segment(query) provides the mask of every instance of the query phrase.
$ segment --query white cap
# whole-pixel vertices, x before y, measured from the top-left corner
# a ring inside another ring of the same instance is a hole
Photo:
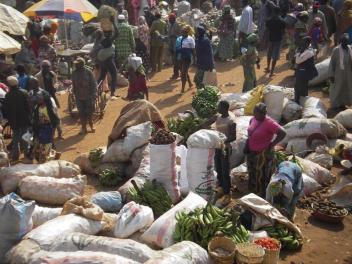
[[[117,19],[120,20],[125,20],[125,16],[123,14],[119,14],[121,15],[118,15]]]
[[[6,80],[8,85],[11,87],[17,86],[18,84],[18,80],[16,76],[8,76]]]

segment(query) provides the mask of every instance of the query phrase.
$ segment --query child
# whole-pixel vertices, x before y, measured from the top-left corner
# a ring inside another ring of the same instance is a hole
[[[34,140],[33,151],[34,158],[40,163],[44,163],[53,158],[58,156],[52,148],[53,142],[53,134],[55,130],[59,123],[59,119],[55,112],[53,108],[52,102],[49,96],[44,92],[40,91],[37,95],[37,103],[34,109],[33,114],[33,122],[32,120],[33,128],[33,136]]]
[[[127,99],[130,100],[144,99],[144,95],[146,100],[149,100],[148,87],[147,89],[146,80],[146,76],[145,71],[143,65],[139,65],[137,69],[135,71],[135,68],[131,66],[128,67],[128,75],[129,85],[128,90]]]
[[[320,17],[315,17],[313,23],[313,24],[309,32],[309,36],[311,37],[312,41],[312,47],[318,51],[319,45],[320,44],[324,41],[324,38],[322,26],[322,21]]]

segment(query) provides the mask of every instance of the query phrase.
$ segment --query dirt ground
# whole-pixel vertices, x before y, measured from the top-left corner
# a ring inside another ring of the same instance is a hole
[[[344,263],[352,263],[352,215],[348,216],[344,221],[344,223],[339,225],[323,224],[313,219],[308,211],[297,210],[296,224],[300,227],[305,237],[305,243],[301,251],[289,253],[282,253],[280,263],[298,264],[302,263],[306,264],[310,263],[319,264]],[[66,108],[67,94],[61,94],[60,99],[62,104],[61,115],[65,139],[56,143],[58,150],[62,152],[62,159],[71,161],[80,154],[97,147],[106,145],[108,136],[115,121],[119,114],[120,110],[127,102],[120,98],[114,101],[110,101],[106,109],[105,115],[103,119],[96,122],[96,133],[84,136],[78,135],[80,127],[76,119],[69,116],[65,110]],[[161,72],[154,75],[149,82],[150,90],[150,101],[157,106],[165,117],[175,116],[179,113],[191,108],[190,104],[193,90],[180,95],[180,81],[168,81],[172,73],[171,68],[167,68]],[[219,89],[223,92],[241,92],[243,81],[243,75],[242,68],[237,61],[222,63],[216,63],[216,67],[218,74]],[[258,84],[271,84],[289,87],[293,87],[293,71],[288,69],[283,52],[277,66],[276,74],[273,78],[269,78],[264,72],[266,65],[266,58],[262,56],[261,69],[257,71]],[[86,193],[93,193],[102,189],[95,178],[89,178]],[[328,105],[327,96],[318,90],[314,90],[311,94],[320,98],[324,98],[324,102]],[[127,88],[120,88],[117,93],[124,98],[127,93]],[[191,69],[191,78],[193,77],[194,69]]]

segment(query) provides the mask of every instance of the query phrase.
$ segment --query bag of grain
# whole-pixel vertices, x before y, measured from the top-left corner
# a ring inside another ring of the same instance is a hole
[[[290,122],[301,118],[302,114],[302,108],[300,105],[293,101],[286,98],[284,98],[282,114],[282,118],[287,122]]]
[[[186,198],[161,216],[151,225],[149,229],[145,231],[141,238],[146,242],[161,248],[166,248],[174,244],[173,235],[174,229],[175,231],[176,221],[175,217],[178,212],[185,211],[189,212],[197,208],[204,208],[208,202],[198,195],[192,192],[190,192]]]
[[[307,96],[308,97],[301,97],[300,101],[300,105],[303,106],[302,113],[302,118],[327,118],[326,108],[322,102],[319,98]]]
[[[28,176],[21,181],[19,185],[20,193],[21,197],[25,199],[30,199],[39,202],[47,204],[56,205],[63,205],[67,201],[73,197],[83,195],[85,185],[87,180],[85,176],[80,175],[73,178],[64,178],[60,179],[49,177]]]
[[[347,129],[351,129],[352,127],[352,109],[347,109],[343,111],[338,113],[334,118],[335,119],[340,123]]]
[[[57,217],[61,214],[62,210],[62,208],[54,208],[44,207],[37,205],[36,204],[32,215],[33,227],[36,227],[41,225]]]
[[[263,100],[264,102],[267,106],[267,114],[272,118],[278,122],[280,122],[282,114],[283,106],[284,94],[281,86],[267,85],[265,88],[263,96]]]

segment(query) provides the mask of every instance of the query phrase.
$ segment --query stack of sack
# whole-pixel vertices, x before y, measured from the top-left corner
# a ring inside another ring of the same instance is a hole
[[[80,175],[80,168],[76,165],[70,162],[59,160],[57,161],[52,161],[42,164],[18,164],[13,166],[0,169],[0,182],[3,194],[7,194],[14,191],[18,188],[22,198],[53,205],[62,205],[68,200],[77,195],[82,195],[86,184],[86,176]]]

